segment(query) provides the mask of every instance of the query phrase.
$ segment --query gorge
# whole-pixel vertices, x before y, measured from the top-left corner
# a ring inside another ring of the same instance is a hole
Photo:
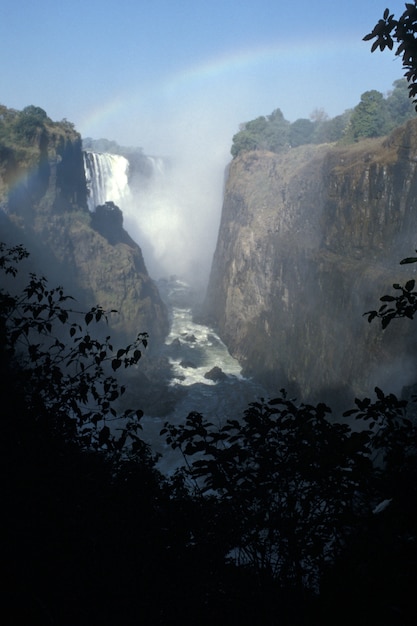
[[[21,313],[8,287],[20,296],[27,282],[20,272],[2,285],[2,395],[6,409],[2,453],[7,533],[6,562],[13,615],[21,604],[28,615],[57,616],[56,623],[90,623],[137,624],[150,614],[149,624],[168,624],[175,605],[179,623],[224,624],[225,606],[230,608],[228,621],[248,624],[293,623],[297,606],[309,617],[298,624],[327,623],[309,616],[325,612],[338,622],[341,605],[349,605],[348,624],[361,613],[371,580],[379,592],[368,604],[384,615],[392,604],[414,611],[415,525],[415,434],[412,405],[389,394],[415,382],[415,332],[411,319],[393,323],[385,333],[362,317],[393,282],[408,280],[415,267],[397,264],[414,249],[417,127],[414,121],[385,138],[351,145],[304,145],[279,154],[261,150],[239,153],[228,168],[220,227],[206,294],[189,284],[163,253],[177,231],[171,218],[181,205],[169,203],[166,163],[148,157],[83,151],[80,136],[69,126],[44,121],[44,129],[15,151],[2,148],[0,167],[1,235],[11,246],[21,241],[30,252],[26,272],[40,272],[78,299],[70,302],[70,320],[60,308],[49,318],[51,292],[31,290]],[[109,326],[88,326],[95,316],[84,309],[99,304],[121,312],[109,314]],[[149,349],[132,352],[122,347],[141,331],[149,331]],[[155,228],[161,240],[147,250],[137,233]],[[359,399],[352,410],[352,395],[372,394],[375,382],[377,400]],[[28,582],[35,593],[24,599],[21,590]],[[7,271],[1,245],[0,268]],[[172,274],[153,274],[168,268]]]
[[[414,250],[416,181],[417,123],[412,121],[394,131],[388,138],[362,141],[348,147],[329,144],[300,146],[279,154],[261,150],[240,153],[228,167],[222,215],[206,294],[204,285],[208,278],[210,246],[198,268],[194,249],[178,236],[191,213],[181,214],[181,194],[171,186],[176,170],[171,162],[140,153],[110,154],[82,148],[79,134],[52,123],[43,141],[34,141],[38,152],[33,166],[3,158],[1,168],[3,223],[11,238],[20,237],[33,252],[40,269],[68,287],[82,302],[120,311],[111,321],[111,331],[125,338],[145,329],[150,335],[155,362],[148,367],[157,381],[159,370],[167,385],[166,396],[181,387],[179,397],[192,397],[191,388],[203,393],[203,404],[211,414],[234,410],[238,397],[247,403],[253,395],[275,394],[283,387],[305,401],[327,400],[332,406],[343,408],[357,395],[371,393],[375,384],[399,394],[403,386],[414,383],[416,353],[412,326],[404,323],[386,333],[368,324],[362,313],[376,305],[381,294],[402,276],[408,277],[409,268],[399,268],[398,262]],[[241,365],[230,362],[226,380],[206,381],[203,376],[216,365],[209,357],[190,359],[173,354],[180,343],[186,352],[202,350],[188,331],[169,337],[173,313],[208,327],[202,334],[207,345],[222,345]],[[203,230],[208,221],[202,207],[194,206],[187,227],[193,230],[200,216]],[[180,308],[172,305],[161,294],[182,292]],[[183,381],[201,365],[200,381],[186,385]],[[154,417],[165,413],[160,402],[149,410]],[[189,290],[183,287],[191,277],[198,279]],[[211,410],[206,398],[218,395]],[[175,406],[176,391],[167,405]],[[182,374],[178,379],[178,367],[182,361]]]

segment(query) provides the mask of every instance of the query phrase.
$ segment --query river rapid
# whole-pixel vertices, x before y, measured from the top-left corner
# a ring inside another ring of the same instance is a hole
[[[172,391],[177,392],[179,398],[170,414],[161,416],[144,416],[142,421],[143,436],[161,456],[159,467],[165,473],[171,473],[181,459],[165,443],[159,434],[165,423],[183,424],[188,414],[194,411],[201,413],[207,419],[220,426],[228,419],[239,419],[250,402],[267,397],[265,389],[250,379],[243,376],[240,364],[230,354],[227,348],[213,328],[193,321],[193,307],[196,302],[195,294],[188,284],[176,278],[158,281],[159,292],[169,308],[171,319],[171,329],[165,343],[165,349],[170,363],[172,376],[169,385]]]

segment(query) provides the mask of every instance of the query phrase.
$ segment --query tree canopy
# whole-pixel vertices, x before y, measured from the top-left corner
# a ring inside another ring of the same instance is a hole
[[[234,158],[242,152],[254,150],[266,150],[278,153],[309,143],[315,144],[336,142],[351,143],[370,137],[379,137],[387,134],[396,127],[404,123],[414,115],[413,107],[408,99],[407,90],[407,83],[405,79],[401,79],[394,82],[393,89],[384,96],[381,92],[373,89],[362,94],[360,103],[356,107],[330,119],[323,110],[312,111],[310,118],[300,118],[291,123],[285,119],[281,110],[277,109],[267,116],[262,116],[241,125],[240,131],[234,135],[231,149],[231,153]]]

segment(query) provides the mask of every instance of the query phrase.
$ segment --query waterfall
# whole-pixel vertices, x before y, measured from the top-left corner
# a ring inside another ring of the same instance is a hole
[[[166,189],[167,173],[165,160],[160,157],[133,154],[132,163],[124,156],[118,154],[97,152],[87,150],[83,152],[84,162],[84,169],[88,194],[88,208],[93,213],[97,206],[111,201],[122,210],[124,227],[136,243],[140,246],[147,261],[148,270],[153,277],[168,275],[174,270],[171,258],[162,265],[161,259],[165,260],[166,251],[172,248],[172,239],[177,240],[174,233],[177,229],[178,211],[172,200],[171,188]],[[177,256],[177,262],[181,256],[180,251]]]
[[[97,206],[103,204],[107,201],[113,201],[117,206],[123,210],[130,198],[130,191],[128,181],[129,162],[124,156],[107,153],[99,153],[84,151],[84,167],[88,192],[88,207],[90,211],[94,211]]]
[[[155,279],[175,274],[202,291],[208,280],[208,276],[216,241],[222,195],[217,196],[219,191],[213,181],[203,175],[199,168],[200,164],[178,158],[174,160],[136,153],[125,156],[88,150],[84,154],[84,165],[88,194],[88,207],[91,212],[107,201],[112,201],[123,211],[123,226],[131,237],[141,248],[150,275]]]
[[[163,158],[159,157],[147,156],[146,159],[148,163],[149,163],[151,167],[152,175],[154,176],[158,174],[163,176],[166,172],[165,164],[165,160]]]

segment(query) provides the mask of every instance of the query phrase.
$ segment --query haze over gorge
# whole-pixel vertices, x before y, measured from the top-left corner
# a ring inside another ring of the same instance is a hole
[[[84,304],[119,310],[110,319],[111,331],[127,339],[141,330],[150,333],[150,349],[134,374],[139,403],[143,399],[145,411],[155,418],[173,410],[180,421],[193,408],[224,419],[259,395],[274,395],[283,387],[302,400],[326,400],[339,410],[348,406],[355,396],[371,393],[376,384],[396,393],[415,381],[415,331],[405,322],[386,333],[367,322],[362,313],[377,305],[381,293],[410,270],[398,267],[399,260],[413,251],[416,225],[416,187],[417,121],[411,120],[387,136],[345,143],[315,141],[273,151],[257,144],[253,150],[239,149],[250,125],[234,138],[235,156],[220,180],[207,179],[205,187],[193,184],[197,163],[147,155],[141,149],[123,148],[106,140],[83,140],[69,122],[55,123],[45,118],[18,150],[6,145],[0,154],[2,229],[10,241],[22,241],[32,253],[32,262],[53,281],[61,283]],[[267,119],[286,129],[279,110]],[[4,117],[20,115],[12,110],[4,110]],[[333,133],[335,124],[320,128]]]

